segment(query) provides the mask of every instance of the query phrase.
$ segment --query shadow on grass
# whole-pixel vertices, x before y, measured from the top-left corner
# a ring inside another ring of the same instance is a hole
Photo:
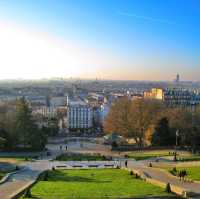
[[[117,199],[181,199],[181,197],[175,196],[148,196],[144,197],[134,197],[120,198],[114,198]]]
[[[37,197],[33,195],[34,196],[32,196],[26,199],[41,199],[43,198]]]
[[[85,182],[90,183],[88,182],[95,183],[109,183],[113,181],[105,180],[98,180],[94,178],[95,174],[91,174],[91,177],[87,177],[75,176],[77,175],[71,176],[67,175],[67,173],[63,173],[62,171],[57,170],[55,171],[50,171],[48,175],[47,181],[52,182],[60,181],[67,182]],[[44,181],[42,178],[40,181]]]

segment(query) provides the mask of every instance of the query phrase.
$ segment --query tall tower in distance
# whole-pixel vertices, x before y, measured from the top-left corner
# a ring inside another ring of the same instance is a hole
[[[175,83],[179,83],[180,81],[180,75],[178,73],[176,76]]]

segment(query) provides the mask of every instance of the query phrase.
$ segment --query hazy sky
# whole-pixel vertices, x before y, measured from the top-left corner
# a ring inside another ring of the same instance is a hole
[[[175,77],[176,73],[180,73],[182,79],[187,80],[200,80],[200,0],[0,0],[0,79],[23,78],[72,77],[90,78],[111,79],[156,80],[171,80]]]

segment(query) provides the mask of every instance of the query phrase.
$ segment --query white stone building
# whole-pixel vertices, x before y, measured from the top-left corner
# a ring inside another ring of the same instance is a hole
[[[93,117],[92,108],[85,103],[86,102],[80,101],[69,101],[67,109],[67,125],[69,130],[84,130],[90,129],[93,125]]]

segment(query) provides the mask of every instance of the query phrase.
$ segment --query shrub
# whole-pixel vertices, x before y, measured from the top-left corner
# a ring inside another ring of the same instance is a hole
[[[112,144],[112,148],[117,148],[118,146],[117,142],[113,141]]]
[[[141,178],[140,177],[136,172],[135,177],[137,179]]]
[[[24,198],[31,198],[32,197],[30,188],[29,188],[25,191],[24,196]]]
[[[43,179],[44,181],[48,181],[48,177],[49,177],[48,171],[47,170],[44,174],[44,178]]]
[[[177,173],[177,170],[175,166],[172,170],[172,172]]]
[[[150,167],[152,167],[152,163],[150,161],[149,166]]]
[[[165,190],[167,193],[171,193],[171,188],[170,183],[167,183],[166,186]]]
[[[130,175],[133,175],[134,174],[133,171],[130,171]]]

